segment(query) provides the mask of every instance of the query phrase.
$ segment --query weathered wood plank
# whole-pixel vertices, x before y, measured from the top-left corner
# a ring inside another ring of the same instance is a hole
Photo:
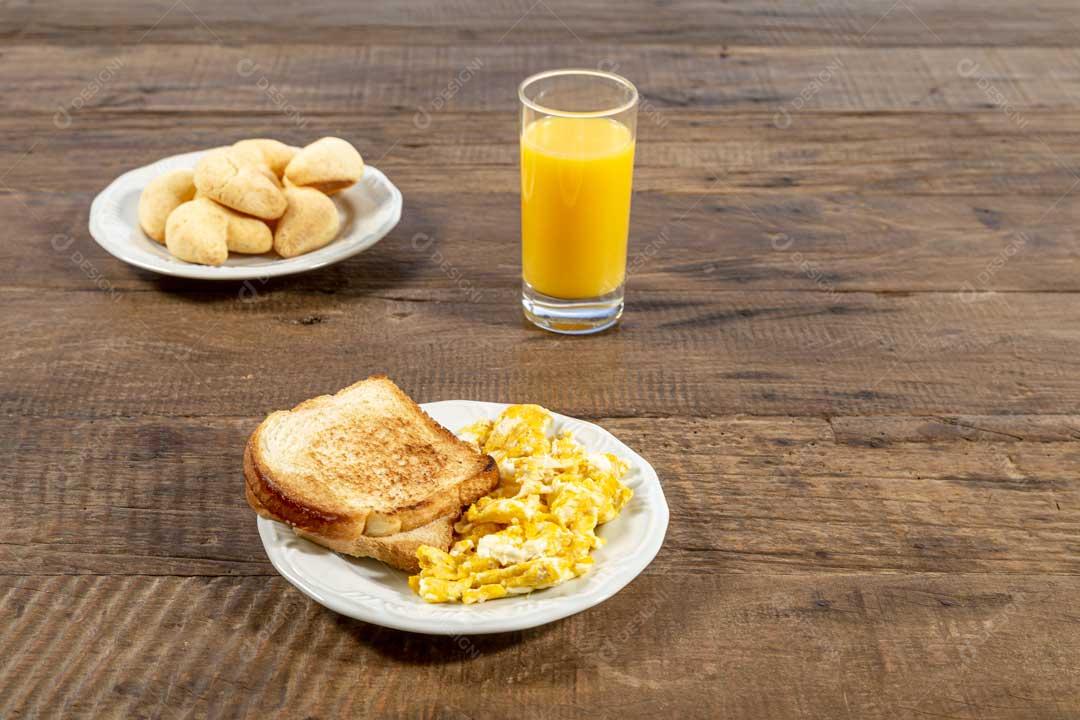
[[[985,442],[966,434],[937,433],[930,428],[954,426],[926,417],[921,441],[880,443],[875,419],[753,418],[678,419],[604,418],[598,421],[659,467],[673,519],[665,548],[649,572],[681,577],[688,572],[731,573],[851,572],[1050,573],[1080,574],[1074,543],[1080,534],[1080,482],[1062,469],[1080,464],[1080,444],[1072,434],[1021,443],[1011,428],[1080,426],[1080,416],[971,419],[970,426],[993,422],[1000,429]],[[106,574],[272,575],[241,492],[239,449],[262,416],[239,418],[139,418],[107,420],[22,419],[0,448],[14,461],[0,478],[0,574]]]
[[[339,0],[321,3],[316,11],[308,6],[262,3],[255,14],[247,6],[216,3],[211,0],[187,0],[179,5],[166,0],[134,4],[117,0],[95,3],[92,9],[74,0],[65,0],[42,6],[29,3],[7,3],[0,31],[5,40],[73,45],[91,43],[129,45],[144,42],[178,44],[216,41],[230,45],[273,42],[293,44],[364,43],[546,45],[571,42],[604,43],[616,38],[625,45],[645,43],[752,45],[899,46],[979,45],[1010,46],[1076,46],[1071,28],[1075,7],[1064,1],[1045,0],[1021,5],[1005,0],[940,3],[933,0],[906,0],[901,6],[891,0],[869,0],[855,4],[835,0],[807,3],[791,0],[763,4],[749,0],[719,3],[702,0],[636,0],[615,4],[598,0],[546,0],[542,5],[524,0],[505,0],[480,4],[426,0],[404,4]]]
[[[1072,130],[1080,113],[1033,113],[1021,129],[1005,113],[912,113],[864,116],[842,113],[802,113],[787,128],[776,127],[772,111],[755,113],[664,115],[664,127],[643,119],[634,175],[636,192],[714,196],[772,194],[789,200],[840,196],[919,195],[1041,196],[1040,213],[1049,210],[1080,179],[1080,147]],[[299,132],[279,115],[239,116],[227,119],[202,113],[183,119],[170,115],[139,117],[87,114],[73,119],[71,129],[55,130],[45,115],[0,121],[0,191],[98,192],[120,173],[170,155],[216,146],[245,137],[267,135],[302,144],[328,133],[351,138],[370,162],[385,170],[410,198],[411,193],[505,193],[518,183],[518,144],[512,112],[442,114],[432,118],[429,127],[417,128],[411,111],[385,114],[316,116]],[[670,205],[671,214],[681,213],[690,202],[680,197]],[[181,133],[160,132],[161,123],[185,128]],[[910,226],[918,227],[918,216],[907,219]]]
[[[959,439],[982,444],[984,448],[997,446],[997,452],[1008,452],[1012,449],[1001,444],[1056,442],[1080,439],[1080,427],[1073,416],[1028,416],[1001,415],[997,416],[947,416],[925,417],[888,416],[880,417],[836,417],[829,420],[838,442],[875,447],[896,443],[920,443]]]
[[[435,638],[403,634],[343,618],[309,601],[278,578],[0,578],[0,617],[12,632],[0,634],[0,714],[15,719],[61,710],[73,716],[174,717],[288,713],[306,717],[379,716],[430,718],[484,717],[497,707],[520,718],[622,718],[662,712],[684,718],[856,717],[873,719],[940,715],[989,719],[1070,717],[1080,712],[1080,626],[1069,610],[1080,587],[1077,577],[1004,576],[719,576],[698,573],[677,580],[647,574],[607,602],[580,615],[542,628],[509,635]]]
[[[1047,156],[1038,139],[1051,128],[1040,124],[1027,139],[1002,116],[984,116],[973,123],[960,116],[853,119],[807,115],[808,122],[776,133],[778,140],[798,135],[775,151],[762,151],[752,138],[761,115],[733,116],[731,138],[712,149],[707,139],[720,131],[719,119],[691,119],[661,132],[688,133],[687,141],[642,144],[633,222],[632,265],[638,290],[692,286],[699,289],[930,290],[1076,290],[1077,258],[1074,247],[1077,206],[1059,194],[1072,187],[1069,173]],[[441,257],[480,290],[514,285],[517,272],[517,199],[505,189],[517,182],[514,138],[498,146],[487,145],[462,115],[446,118],[462,133],[455,145],[401,122],[413,132],[396,148],[386,127],[368,119],[351,134],[371,157],[370,148],[393,148],[381,163],[405,191],[408,205],[402,226],[383,244],[357,262],[401,288],[459,288],[462,282],[446,273]],[[124,150],[134,132],[145,139],[146,161],[181,149],[144,119],[115,128],[91,115],[94,135],[60,134],[25,157],[15,149],[31,128],[23,119],[4,123],[9,171],[3,181],[44,190],[3,194],[0,203],[12,235],[34,240],[6,244],[0,254],[15,271],[3,281],[14,285],[88,287],[159,287],[149,275],[124,266],[85,238],[86,212],[93,193],[135,163]],[[340,292],[368,288],[370,274],[345,265],[288,282],[289,288],[324,287],[329,273]],[[208,145],[243,134],[239,122],[204,119],[207,126],[191,146]],[[1016,162],[1006,171],[984,132],[992,130],[1004,139],[1018,132]],[[917,171],[899,163],[902,146],[927,158]],[[901,139],[929,123],[939,131],[937,141]],[[850,164],[859,155],[879,179],[868,182]],[[428,161],[433,154],[453,170],[433,174]],[[479,126],[495,134],[500,123],[488,116]],[[1053,193],[1029,198],[1010,192],[1016,189]],[[939,197],[896,195],[914,191],[947,193]],[[456,192],[463,176],[469,178],[469,193]],[[961,189],[992,194],[953,197]],[[271,124],[247,132],[272,133]],[[1064,127],[1071,116],[1053,121]]]
[[[343,44],[157,45],[149,43],[128,47],[19,44],[6,49],[0,80],[9,91],[0,96],[0,111],[11,113],[41,112],[50,118],[62,108],[74,123],[60,116],[58,127],[74,127],[79,115],[95,110],[132,113],[189,111],[231,113],[271,112],[286,117],[281,126],[313,124],[312,115],[325,112],[364,113],[384,111],[498,111],[512,115],[517,108],[517,85],[538,70],[562,67],[616,68],[635,83],[648,103],[644,115],[653,109],[677,114],[686,110],[785,110],[794,117],[808,110],[853,111],[1010,111],[1011,119],[1022,124],[1024,112],[1041,109],[1073,110],[1080,91],[1080,49],[972,48],[881,49],[856,47],[778,48],[577,43],[568,38],[564,44],[539,46],[469,45],[442,47]]]
[[[974,300],[974,292],[1074,292],[1080,289],[1080,257],[1075,250],[1080,217],[1080,204],[1065,199],[1051,209],[1052,198],[998,195],[923,197],[884,195],[759,193],[734,196],[722,194],[674,196],[665,193],[637,192],[633,202],[629,263],[631,296],[649,291],[691,289],[704,293],[759,290],[802,290],[828,293],[865,292],[943,292]],[[401,224],[380,244],[358,257],[324,270],[287,279],[253,283],[262,292],[320,293],[332,289],[339,297],[393,290],[394,295],[418,297],[427,291],[460,292],[462,297],[512,290],[520,282],[519,201],[515,192],[431,193],[418,186],[405,188],[406,208]],[[221,298],[239,293],[239,285],[225,292],[218,286],[165,279],[117,261],[91,239],[85,229],[91,193],[22,193],[0,196],[0,210],[13,241],[0,246],[0,260],[9,270],[0,287],[134,290],[152,292],[170,288]]]
[[[123,415],[253,415],[344,386],[372,372],[388,372],[420,399],[457,397],[501,401],[528,399],[581,416],[776,414],[806,415],[891,414],[1072,414],[1080,403],[1080,375],[1071,370],[1080,354],[1079,294],[988,294],[970,302],[955,294],[898,294],[657,291],[630,295],[624,323],[616,331],[588,339],[551,336],[528,326],[521,318],[516,287],[473,295],[459,289],[400,296],[391,275],[382,289],[350,297],[337,297],[331,273],[323,294],[260,293],[247,303],[236,285],[192,292],[183,284],[163,284],[161,293],[74,293],[40,290],[5,290],[0,330],[14,341],[0,349],[5,375],[0,407],[8,415],[97,417]]]

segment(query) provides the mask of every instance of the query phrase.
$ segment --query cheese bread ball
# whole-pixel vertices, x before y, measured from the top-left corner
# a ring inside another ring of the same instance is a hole
[[[200,198],[183,203],[170,214],[166,223],[165,242],[166,246],[175,257],[188,262],[215,266],[223,264],[228,256],[228,218],[218,205],[206,198]]]
[[[164,244],[167,218],[178,206],[192,199],[196,191],[191,170],[174,170],[150,181],[139,197],[138,216],[140,226],[147,235],[156,241]]]
[[[227,217],[227,247],[230,252],[249,254],[260,254],[268,252],[272,249],[273,241],[273,234],[266,222],[258,218],[242,214],[224,206],[214,203],[218,210]]]
[[[352,185],[360,179],[364,170],[364,164],[360,155],[350,143],[339,138],[325,137],[301,149],[289,163],[285,171],[285,179],[295,185],[315,188],[329,194],[339,191]]]
[[[238,165],[257,166],[265,166],[269,168],[269,164],[266,159],[261,149],[254,145],[237,143],[231,146],[226,146],[219,149],[227,152]]]
[[[286,167],[300,149],[272,139],[257,138],[241,140],[232,146],[243,152],[253,149],[259,153],[263,161],[278,178],[282,177]]]
[[[266,220],[271,220],[281,217],[286,207],[286,199],[273,174],[266,165],[249,163],[250,154],[231,148],[216,150],[203,157],[196,166],[194,174],[194,183],[199,192],[211,199],[234,210]]]
[[[225,152],[238,167],[248,167],[267,177],[278,187],[282,187],[280,173],[276,173],[271,167],[263,151],[257,146],[243,140],[231,146],[224,146],[213,148],[211,152]]]
[[[322,192],[308,187],[287,187],[284,191],[287,201],[287,210],[277,223],[273,237],[273,248],[281,256],[287,258],[313,251],[326,245],[332,241],[340,229],[340,218],[334,202]]]

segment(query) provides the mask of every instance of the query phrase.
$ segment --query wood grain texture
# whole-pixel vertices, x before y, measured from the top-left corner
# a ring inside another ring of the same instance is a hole
[[[387,630],[338,616],[307,600],[280,578],[178,578],[48,577],[0,578],[0,618],[25,631],[27,618],[40,618],[40,632],[32,646],[17,631],[0,636],[7,671],[0,676],[0,713],[20,718],[46,706],[80,716],[169,717],[286,714],[302,707],[319,716],[482,718],[509,707],[521,718],[642,717],[678,708],[680,717],[890,717],[947,716],[990,718],[1069,717],[1080,700],[1075,678],[1080,662],[1080,630],[1070,608],[1080,583],[1077,577],[870,575],[719,576],[703,573],[672,579],[647,573],[611,600],[589,612],[535,630],[492,636],[432,638]]]
[[[956,573],[1080,574],[1075,542],[1080,532],[1080,483],[1059,471],[1080,461],[1076,441],[1080,416],[991,418],[910,418],[904,431],[883,432],[884,422],[856,418],[600,418],[596,421],[642,452],[661,473],[671,511],[678,518],[650,572],[678,577],[698,573],[892,573],[904,570]],[[252,517],[241,495],[237,452],[262,415],[248,418],[145,417],[102,420],[41,419],[28,422],[4,452],[20,450],[12,478],[0,485],[7,502],[0,510],[0,575],[97,574],[270,575]],[[21,509],[36,503],[48,511],[29,515]],[[1040,428],[1029,441],[1018,434]]]
[[[1055,111],[1026,114],[1023,129],[1001,112],[874,114],[806,112],[792,116],[790,126],[776,127],[777,104],[763,112],[730,113],[721,116],[665,110],[658,125],[641,124],[642,146],[636,157],[635,188],[639,193],[724,196],[772,195],[777,204],[813,196],[875,198],[879,196],[1046,196],[1037,203],[1041,214],[1056,210],[1080,177],[1080,151],[1070,128],[1080,122],[1080,113]],[[7,140],[0,155],[4,190],[31,193],[98,192],[118,174],[169,155],[202,149],[253,134],[276,135],[293,142],[328,134],[349,135],[371,163],[385,169],[406,192],[479,194],[512,190],[517,179],[517,145],[513,112],[443,113],[433,116],[423,129],[414,124],[415,110],[359,115],[332,114],[307,116],[307,128],[296,130],[280,115],[265,115],[253,123],[241,116],[226,119],[199,114],[178,121],[183,131],[175,134],[153,132],[161,122],[174,122],[172,114],[74,116],[70,130],[56,130],[47,114],[0,121],[0,138]],[[151,134],[145,146],[128,151],[132,134]],[[676,217],[693,203],[678,198]]]
[[[336,390],[372,373],[387,370],[420,401],[459,398],[512,402],[532,400],[575,416],[942,414],[1071,414],[1080,404],[1080,330],[1074,321],[1080,311],[1080,295],[1073,293],[1016,293],[981,295],[969,302],[963,294],[711,292],[688,289],[632,294],[620,330],[590,339],[557,337],[526,326],[515,306],[518,287],[493,288],[477,278],[478,297],[459,287],[401,294],[389,273],[375,276],[382,287],[340,297],[329,284],[322,292],[288,292],[288,285],[226,285],[189,292],[183,284],[163,282],[156,293],[5,290],[0,330],[20,341],[0,350],[0,359],[10,377],[0,396],[0,410],[16,415],[94,418],[139,415],[246,416],[294,405],[300,399]],[[409,249],[393,266],[407,273]]]
[[[1080,289],[1080,240],[1073,228],[1080,227],[1080,207],[1063,201],[1051,210],[1052,198],[999,195],[925,197],[919,196],[764,192],[750,195],[639,193],[634,197],[630,248],[631,300],[644,292],[691,288],[703,292],[779,291],[816,292],[826,296],[855,292],[959,294],[966,301],[975,301],[977,292],[1074,292]],[[393,234],[367,254],[322,271],[292,278],[253,283],[255,289],[353,296],[386,290],[388,276],[398,297],[416,297],[433,290],[473,298],[517,286],[517,195],[505,192],[444,194],[426,191],[420,183],[404,188],[418,212],[407,214]],[[239,296],[242,285],[200,287],[167,280],[122,264],[89,238],[84,229],[93,192],[35,192],[0,196],[0,207],[14,236],[28,239],[0,246],[0,260],[14,272],[0,279],[1,288],[158,292],[163,287],[216,297]]]
[[[1023,5],[1022,12],[1009,0],[963,0],[946,4],[928,0],[869,0],[857,4],[836,0],[809,3],[787,0],[765,4],[751,0],[717,3],[706,0],[633,0],[615,5],[603,0],[500,0],[488,3],[421,1],[405,3],[357,3],[342,0],[320,3],[316,12],[309,6],[261,3],[257,14],[247,6],[216,3],[211,0],[186,0],[181,4],[163,0],[134,4],[118,0],[106,0],[89,7],[74,0],[64,0],[40,6],[27,2],[7,2],[0,33],[11,42],[46,42],[63,45],[104,43],[122,46],[143,43],[192,44],[213,40],[231,45],[273,41],[295,45],[404,43],[443,46],[494,44],[548,46],[572,41],[591,44],[618,41],[622,44],[667,43],[689,46],[705,44],[779,46],[866,46],[883,47],[966,46],[1041,47],[1076,46],[1072,29],[1075,7],[1063,0],[1041,0]]]
[[[246,3],[17,1],[0,3],[0,228],[0,414],[0,717],[603,718],[932,718],[1053,720],[1080,717],[1080,480],[1080,203],[1080,53],[1072,1],[706,0]],[[241,442],[266,413],[344,386],[372,372],[388,372],[419,401],[455,398],[534,402],[603,424],[657,466],[673,516],[665,546],[643,575],[612,599],[585,613],[527,633],[431,639],[348,620],[308,600],[272,571],[239,490]],[[374,249],[332,267],[293,278],[210,285],[157,277],[112,259],[86,234],[88,203],[118,174],[161,157],[258,135],[300,144],[326,133],[349,138],[404,191],[403,223]],[[626,314],[619,329],[588,339],[546,336],[519,317],[516,85],[528,73],[561,65],[618,69],[642,90]]]
[[[1080,49],[1069,47],[1031,52],[1024,48],[978,48],[754,47],[651,45],[576,42],[568,35],[560,44],[520,46],[493,43],[438,47],[399,45],[318,44],[299,47],[287,44],[225,45],[204,34],[201,45],[174,45],[146,42],[129,46],[20,44],[7,48],[0,78],[12,91],[0,97],[0,110],[46,113],[47,117],[65,107],[73,122],[82,114],[97,110],[124,113],[201,111],[228,114],[262,112],[291,115],[281,126],[304,127],[309,115],[325,112],[369,113],[375,111],[498,111],[512,115],[517,107],[517,86],[526,76],[550,66],[616,69],[634,79],[644,98],[643,121],[656,117],[651,111],[702,110],[875,111],[1003,111],[1007,106],[1020,113],[1041,109],[1073,110],[1080,80]],[[28,65],[42,70],[31,77],[18,70]]]

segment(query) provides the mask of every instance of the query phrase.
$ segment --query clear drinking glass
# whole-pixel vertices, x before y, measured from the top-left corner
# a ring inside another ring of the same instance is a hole
[[[523,306],[526,317],[541,328],[560,333],[579,334],[598,332],[615,324],[622,315],[638,101],[637,89],[625,78],[609,72],[581,69],[547,71],[530,77],[520,85],[521,121],[520,131]]]

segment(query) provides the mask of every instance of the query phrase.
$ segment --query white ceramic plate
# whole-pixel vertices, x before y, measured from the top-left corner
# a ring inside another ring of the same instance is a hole
[[[231,253],[225,265],[214,267],[188,263],[172,256],[165,247],[146,236],[139,227],[137,213],[139,196],[151,179],[171,170],[193,168],[207,150],[173,156],[123,174],[94,199],[90,212],[89,229],[96,242],[114,256],[132,265],[166,275],[205,280],[243,280],[285,275],[311,270],[332,264],[370,248],[392,230],[401,218],[402,194],[383,173],[373,166],[366,166],[362,179],[355,185],[332,197],[341,215],[342,229],[335,240],[323,248],[294,258],[284,259],[270,253],[263,255],[244,255]]]
[[[668,527],[669,512],[656,472],[643,458],[599,426],[555,413],[555,431],[569,429],[590,452],[611,452],[631,464],[625,481],[635,495],[617,518],[597,529],[608,544],[593,552],[596,562],[591,573],[555,587],[473,605],[425,603],[407,586],[407,574],[372,560],[345,557],[296,536],[287,525],[258,517],[259,533],[268,556],[276,570],[308,597],[337,612],[371,623],[402,630],[441,635],[467,635],[523,630],[573,615],[608,599],[640,574],[660,550]],[[471,401],[445,401],[421,405],[438,422],[454,431],[483,418],[495,419],[507,404]]]

